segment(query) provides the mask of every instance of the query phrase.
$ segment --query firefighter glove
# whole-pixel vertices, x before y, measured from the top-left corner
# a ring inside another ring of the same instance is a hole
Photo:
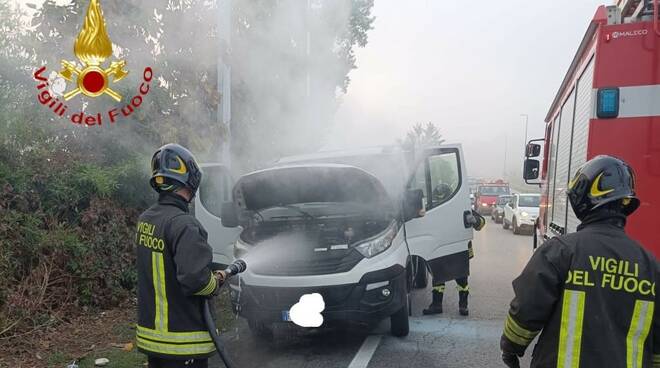
[[[519,359],[517,355],[513,353],[503,351],[502,354],[502,360],[506,365],[507,367],[512,368],[520,368]]]

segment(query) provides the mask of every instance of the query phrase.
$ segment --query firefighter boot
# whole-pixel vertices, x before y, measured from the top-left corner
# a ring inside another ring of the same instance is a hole
[[[434,287],[432,293],[432,301],[428,308],[423,310],[423,315],[430,315],[439,314],[443,313],[442,306],[443,297],[444,293],[444,288],[440,292],[438,287]]]
[[[459,311],[460,315],[465,316],[469,315],[468,304],[468,299],[469,291],[465,290],[467,291],[459,291]]]

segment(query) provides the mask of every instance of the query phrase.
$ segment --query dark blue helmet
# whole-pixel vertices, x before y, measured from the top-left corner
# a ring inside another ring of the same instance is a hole
[[[150,185],[158,192],[171,192],[182,187],[186,187],[190,189],[194,195],[199,187],[202,177],[202,171],[198,166],[193,155],[189,150],[178,144],[166,144],[157,150],[154,154],[151,161],[151,174]]]
[[[635,177],[632,168],[624,161],[614,157],[605,155],[600,155],[590,160],[580,167],[568,185],[568,197],[572,207],[578,219],[583,220],[588,213],[610,203],[620,201],[621,205],[614,207],[627,216],[633,213],[639,207],[640,202],[635,193]]]

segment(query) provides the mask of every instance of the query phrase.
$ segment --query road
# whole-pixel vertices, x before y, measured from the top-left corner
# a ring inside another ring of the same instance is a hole
[[[444,313],[438,316],[422,316],[421,312],[430,302],[430,289],[413,291],[413,315],[410,322],[410,334],[405,338],[395,338],[389,334],[389,321],[384,321],[370,331],[358,328],[335,330],[304,331],[276,330],[276,339],[272,342],[258,341],[252,337],[245,321],[240,319],[237,326],[223,335],[231,355],[238,367],[282,367],[293,368],[312,367],[316,368],[329,367],[370,368],[384,367],[504,367],[500,362],[499,341],[509,302],[513,295],[510,283],[520,272],[532,253],[531,236],[515,235],[490,220],[484,230],[475,233],[474,246],[475,256],[471,264],[470,289],[470,316],[464,318],[458,314],[458,299],[453,282],[448,282],[444,305]],[[212,361],[211,367],[222,367],[218,361]],[[524,365],[529,365],[528,356],[523,359]]]

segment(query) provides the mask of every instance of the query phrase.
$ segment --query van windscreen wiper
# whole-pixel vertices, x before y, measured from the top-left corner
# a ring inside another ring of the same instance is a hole
[[[303,210],[296,206],[292,205],[277,205],[269,208],[275,208],[277,207],[289,209],[294,211],[302,215],[308,219],[311,220],[315,220],[318,218],[317,217]],[[272,217],[275,218],[286,218],[291,216],[278,216],[276,217]]]

